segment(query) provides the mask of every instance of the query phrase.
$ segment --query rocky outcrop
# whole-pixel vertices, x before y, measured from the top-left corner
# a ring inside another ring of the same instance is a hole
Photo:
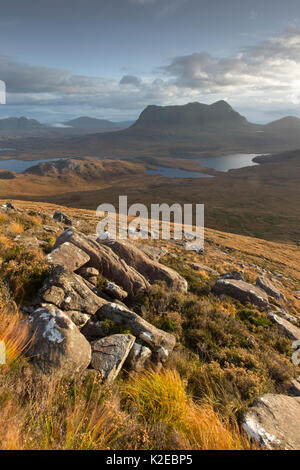
[[[173,291],[177,291],[186,293],[187,289],[187,283],[185,279],[180,276],[177,272],[151,259],[144,253],[130,242],[117,240],[106,239],[104,240],[100,240],[100,244],[109,247],[118,257],[145,277],[151,284],[158,281],[165,282],[168,288]]]
[[[72,376],[83,371],[89,366],[91,358],[91,346],[75,325],[67,315],[55,306],[44,303],[41,307],[37,308],[29,318],[30,326],[30,337],[33,338],[29,351],[27,353],[36,367],[46,374],[68,376]]]
[[[99,371],[103,379],[110,383],[115,380],[121,369],[135,341],[135,337],[128,334],[118,334],[106,337],[92,343],[92,352],[91,367]]]
[[[249,303],[256,305],[260,307],[268,307],[268,297],[264,291],[257,287],[243,281],[239,280],[227,279],[219,279],[214,286],[213,289],[214,292],[219,295],[224,294],[229,296],[235,298],[244,304]]]
[[[280,292],[274,285],[270,280],[263,276],[257,278],[256,283],[257,286],[265,291],[268,295],[273,297],[277,299],[281,299],[280,298],[284,299],[284,297]]]
[[[76,311],[70,310],[72,311],[67,311],[65,312],[68,316],[79,329],[80,329],[89,321],[90,317],[89,315],[78,311]]]
[[[95,268],[105,277],[110,281],[115,283],[120,286],[131,296],[137,295],[142,291],[150,287],[150,285],[143,275],[117,256],[110,247],[103,244],[98,241],[97,236],[86,236],[73,230],[67,230],[58,238],[54,248],[55,248],[68,241],[72,243],[90,256],[89,266]]]
[[[291,323],[287,320],[279,316],[272,312],[268,312],[268,316],[279,328],[283,333],[286,336],[293,340],[300,340],[300,328],[299,328]]]
[[[48,261],[53,265],[60,265],[71,271],[75,271],[88,262],[90,258],[85,252],[71,243],[66,242],[56,248],[50,253],[47,256]]]
[[[157,328],[149,323],[134,312],[125,307],[115,303],[107,303],[97,312],[97,316],[100,320],[109,319],[116,323],[124,326],[130,330],[137,338],[147,344],[153,350],[160,361],[164,362],[168,357],[174,348],[176,341],[174,336]]]
[[[281,395],[266,394],[255,401],[252,407],[244,416],[242,425],[249,437],[255,439],[259,444],[265,448],[273,450],[279,449],[284,450],[298,450],[300,447],[300,398]]]
[[[73,310],[91,315],[96,313],[96,311],[108,301],[100,297],[89,288],[86,281],[85,281],[78,275],[58,265],[53,271],[50,277],[45,282],[39,293],[40,299],[44,302],[53,304],[65,311]]]

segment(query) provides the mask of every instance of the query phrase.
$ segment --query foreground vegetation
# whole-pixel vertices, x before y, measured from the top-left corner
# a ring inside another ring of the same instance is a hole
[[[282,271],[286,277],[280,281],[284,284],[289,311],[297,313],[298,305],[292,294],[300,277],[296,258],[284,266],[279,259],[283,250],[294,249],[287,246],[276,245],[281,254],[266,246],[264,259],[259,256],[259,241],[253,240],[253,247],[242,238],[233,240],[229,234],[210,233],[207,239],[207,251],[203,257],[186,251],[179,245],[169,243],[167,247],[169,251],[161,261],[185,275],[189,285],[188,295],[168,293],[163,285],[157,285],[135,302],[134,308],[145,318],[160,328],[175,335],[177,339],[177,348],[163,369],[153,369],[138,376],[128,375],[125,371],[112,386],[102,384],[96,371],[88,370],[80,377],[71,380],[45,377],[35,371],[25,355],[28,344],[25,325],[20,309],[26,298],[33,298],[49,271],[44,254],[51,250],[57,234],[45,229],[45,225],[60,232],[63,227],[52,222],[50,206],[32,208],[25,205],[17,213],[0,214],[0,338],[7,344],[7,364],[0,366],[0,443],[0,449],[249,449],[252,445],[239,427],[241,416],[255,398],[266,392],[283,392],[292,377],[299,375],[299,369],[291,363],[291,344],[269,320],[264,312],[253,306],[244,306],[229,298],[218,298],[211,293],[211,287],[215,281],[214,274],[199,270],[195,271],[189,263],[193,261],[204,262],[220,272],[236,268],[242,263],[245,277],[252,282],[259,266],[253,263],[254,252],[258,263],[274,271]],[[90,213],[83,212],[77,215],[83,231],[91,231],[95,225]],[[239,248],[235,250],[229,248],[230,243]],[[115,334],[117,327],[109,325]],[[31,244],[36,237],[38,244]]]

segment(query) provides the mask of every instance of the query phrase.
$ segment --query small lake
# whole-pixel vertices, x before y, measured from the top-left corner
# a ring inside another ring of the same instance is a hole
[[[62,160],[59,158],[55,159],[49,160],[42,160],[26,161],[14,159],[4,160],[0,160],[0,169],[9,170],[13,171],[16,173],[21,173],[25,171],[27,169],[40,163],[46,162],[49,163],[55,161]]]
[[[156,175],[160,174],[159,175],[170,178],[209,178],[214,176],[212,176],[204,173],[192,171],[181,169],[172,168],[155,165],[155,169],[147,170],[148,175],[149,174]]]
[[[261,154],[233,154],[231,155],[225,155],[213,157],[203,157],[197,158],[197,160],[201,166],[210,168],[214,169],[218,171],[225,172],[234,169],[238,169],[243,168],[249,166],[254,166],[259,164],[255,162],[252,159]]]

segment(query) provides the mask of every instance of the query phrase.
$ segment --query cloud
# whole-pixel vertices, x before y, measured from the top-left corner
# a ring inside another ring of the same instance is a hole
[[[277,100],[295,100],[295,96],[299,96],[300,90],[300,30],[292,29],[279,36],[270,39],[253,46],[246,47],[233,57],[216,57],[204,52],[173,58],[169,64],[161,68],[165,76],[169,77],[174,85],[181,88],[187,88],[200,90],[206,94],[219,93],[233,94],[244,93],[253,94],[259,97],[263,94],[270,99]]]
[[[22,63],[6,56],[0,56],[0,79],[5,81],[7,86],[7,105],[3,109],[10,106],[14,109],[22,109],[30,112],[40,109],[45,114],[65,115],[78,114],[102,115],[106,117],[135,117],[147,104],[183,104],[190,101],[200,101],[208,103],[222,99],[226,99],[240,111],[259,108],[274,111],[290,109],[290,113],[300,113],[300,30],[293,28],[278,36],[241,49],[238,53],[231,57],[214,56],[204,51],[172,58],[165,66],[157,68],[150,76],[141,76],[137,73],[125,75],[119,78],[109,78],[78,75],[66,70],[33,65]]]
[[[257,19],[259,15],[257,11],[255,10],[251,10],[249,14],[249,19],[251,20],[255,20]]]
[[[131,75],[127,75],[123,76],[119,83],[121,84],[119,85],[126,85],[135,86],[137,87],[141,85],[141,79],[135,76]]]

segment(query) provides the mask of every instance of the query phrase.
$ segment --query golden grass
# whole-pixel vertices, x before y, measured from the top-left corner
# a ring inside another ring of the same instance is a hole
[[[5,345],[6,361],[6,365],[11,365],[23,355],[30,345],[30,342],[28,338],[28,328],[21,316],[18,312],[12,311],[12,312],[7,309],[1,310],[0,333],[0,341],[3,341]]]
[[[8,229],[8,233],[15,234],[19,234],[23,233],[24,229],[23,225],[17,222],[11,222],[8,226],[7,231]]]
[[[134,413],[145,423],[152,424],[161,422],[181,433],[183,440],[189,443],[188,447],[195,450],[208,450],[212,449],[227,450],[236,450],[249,448],[249,442],[245,436],[239,432],[238,426],[222,421],[211,406],[207,404],[202,406],[195,404],[185,391],[185,387],[178,373],[174,371],[167,370],[159,373],[150,371],[135,379],[125,386],[124,395],[130,409]]]

